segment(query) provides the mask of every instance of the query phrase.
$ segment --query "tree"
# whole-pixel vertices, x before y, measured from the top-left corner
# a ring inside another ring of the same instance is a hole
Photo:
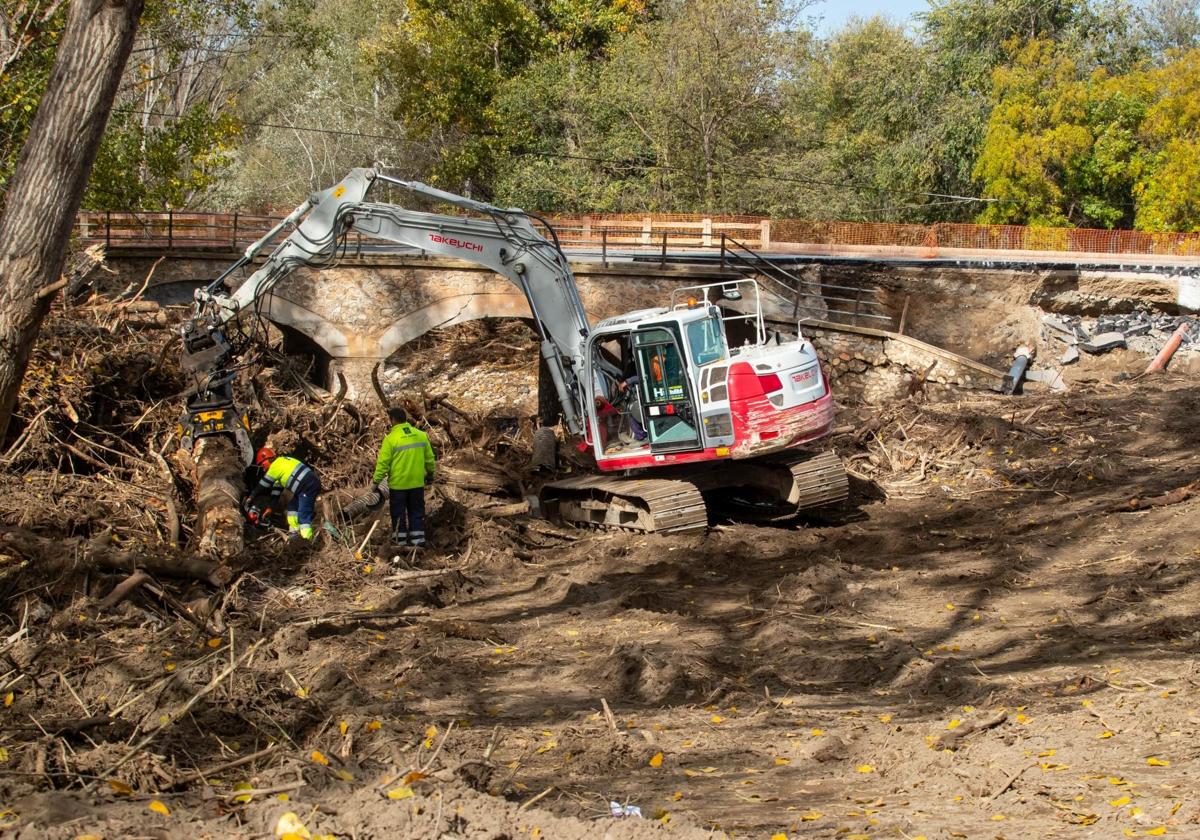
[[[1133,194],[1137,202],[1136,221],[1138,228],[1149,230],[1200,231],[1200,49],[1192,49],[1161,68],[1148,73],[1143,87],[1153,92],[1154,101],[1147,110],[1139,132],[1141,142]]]
[[[802,181],[806,175],[816,182],[807,200],[792,211],[838,218],[921,220],[945,208],[942,202],[926,210],[924,192],[933,191],[943,145],[937,142],[942,99],[924,49],[900,26],[877,17],[867,20],[853,19],[830,40],[805,54],[785,85],[787,121],[795,155],[794,176]]]
[[[663,209],[720,212],[753,205],[755,192],[764,184],[747,180],[748,162],[773,144],[780,127],[779,75],[796,7],[785,3],[750,0],[680,0],[663,6],[661,19],[617,41],[601,78],[602,89],[640,135],[660,170],[656,176],[667,194],[658,202]]]
[[[543,29],[533,11],[520,0],[407,0],[407,10],[400,23],[386,29],[375,48],[381,69],[393,82],[395,116],[409,137],[427,138],[437,146],[440,160],[432,179],[471,194],[486,179],[496,127],[489,117],[489,105],[504,80],[517,74],[547,46]]]
[[[70,233],[131,47],[143,0],[74,0],[70,6],[52,70],[10,182],[6,209],[0,221],[0,355],[0,441],[5,437],[36,335],[47,312],[64,263]]]

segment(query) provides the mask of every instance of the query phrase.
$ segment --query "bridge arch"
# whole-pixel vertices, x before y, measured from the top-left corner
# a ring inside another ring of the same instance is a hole
[[[533,318],[527,300],[519,292],[514,291],[510,293],[475,293],[448,296],[405,314],[395,321],[377,337],[378,350],[382,358],[389,357],[401,347],[433,329],[451,326],[473,320],[488,318],[517,318],[529,320]]]

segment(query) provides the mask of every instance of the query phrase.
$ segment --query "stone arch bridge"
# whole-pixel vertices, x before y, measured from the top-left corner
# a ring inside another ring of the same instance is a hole
[[[341,261],[335,268],[299,269],[282,280],[260,306],[260,314],[276,325],[290,328],[310,340],[328,357],[330,384],[342,373],[354,399],[372,394],[371,371],[407,343],[432,330],[477,319],[498,317],[532,318],[525,296],[512,283],[484,268],[454,260],[379,255]],[[580,263],[572,265],[582,301],[592,322],[635,309],[667,305],[673,289],[745,276],[717,266],[616,264]],[[190,301],[193,288],[215,277],[232,262],[228,257],[172,256],[155,269],[147,296],[165,303]],[[139,284],[155,261],[142,256],[110,256],[109,265],[125,282]],[[794,303],[778,300],[775,308],[791,311]]]

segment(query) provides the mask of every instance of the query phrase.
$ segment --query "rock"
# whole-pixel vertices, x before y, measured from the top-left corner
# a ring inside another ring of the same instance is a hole
[[[1078,349],[1074,346],[1069,346],[1063,353],[1060,358],[1060,363],[1063,365],[1069,365],[1075,363],[1079,360],[1080,356]]]
[[[847,745],[839,738],[835,736],[830,736],[822,740],[823,741],[812,754],[813,760],[820,762],[838,761],[843,760],[849,757],[849,751]]]
[[[1097,335],[1080,345],[1081,349],[1088,353],[1096,355],[1107,352],[1113,349],[1125,347],[1125,334],[1118,332],[1108,332]]]

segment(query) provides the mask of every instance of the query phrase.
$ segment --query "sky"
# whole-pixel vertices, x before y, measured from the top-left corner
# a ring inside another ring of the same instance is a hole
[[[817,30],[822,34],[828,34],[838,29],[852,16],[868,18],[877,14],[901,22],[907,21],[913,13],[928,10],[928,3],[924,0],[847,0],[819,0],[805,12],[822,18]]]

